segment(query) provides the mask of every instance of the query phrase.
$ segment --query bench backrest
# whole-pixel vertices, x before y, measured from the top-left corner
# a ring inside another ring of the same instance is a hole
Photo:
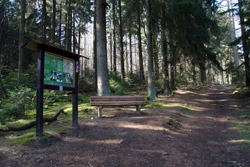
[[[145,102],[144,96],[91,96],[91,105],[118,105],[116,106],[123,105],[143,105],[147,104]]]

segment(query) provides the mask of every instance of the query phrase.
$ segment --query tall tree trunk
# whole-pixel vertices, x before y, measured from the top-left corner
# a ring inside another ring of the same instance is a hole
[[[148,92],[150,96],[150,100],[155,100],[156,96],[156,89],[154,81],[153,61],[153,55],[152,40],[151,19],[151,0],[148,0],[147,9],[147,33],[148,55]]]
[[[238,0],[239,8],[239,12],[241,28],[242,39],[242,43],[244,55],[245,67],[245,72],[246,82],[246,86],[250,87],[250,73],[249,54],[248,50],[247,41],[246,37],[243,37],[243,33],[244,35],[246,31],[245,25],[243,25],[244,21],[244,17],[245,19],[243,12],[243,2],[242,0]]]
[[[94,56],[93,60],[94,58],[94,78],[95,88],[97,88],[97,38],[96,23],[96,12],[97,14],[96,8],[96,4],[98,0],[94,0],[94,28],[93,32],[94,30],[93,45],[94,52],[92,53],[94,53],[93,58]]]
[[[78,38],[78,55],[82,54],[81,53],[81,28],[79,25]],[[80,24],[81,26],[81,22],[80,20]]]
[[[116,9],[115,11],[116,3],[115,4],[116,0],[113,0],[113,58],[114,66],[113,64],[115,76],[117,73],[117,67],[116,58],[117,60],[116,51]]]
[[[59,29],[58,38],[58,42],[61,46],[61,42],[62,28],[62,1],[60,4],[60,9],[59,20],[60,24],[59,22]]]
[[[22,66],[23,52],[22,47],[24,42],[24,38],[25,22],[25,18],[26,4],[26,0],[21,0],[21,19],[20,23],[19,36],[19,44],[18,49],[19,47],[19,54],[18,69],[19,69],[18,72],[18,85],[19,85],[21,81],[19,80],[21,79],[20,76],[22,72]]]
[[[194,86],[196,87],[197,86],[196,73],[195,65],[196,67],[194,57],[191,61],[192,65],[192,72],[193,76],[192,74],[193,82]]]
[[[97,0],[96,3],[96,25],[97,45],[97,68],[98,96],[108,96],[110,95],[110,91],[109,78],[107,64],[107,48],[106,43],[107,45],[106,32],[106,21],[105,16],[106,0]]]
[[[161,13],[162,11],[161,22],[161,52],[163,59],[163,74],[164,78],[163,76],[164,82],[164,94],[169,94],[171,92],[170,89],[169,84],[169,80],[168,63],[167,50],[167,46],[166,29],[166,23],[163,21],[165,17],[165,6],[162,6]]]
[[[129,72],[128,59],[128,44],[126,42],[125,46],[126,44],[126,72],[128,73]],[[126,39],[126,41],[127,41],[127,40]]]
[[[46,29],[47,23],[46,25],[47,21],[47,13],[46,8],[47,4],[46,6],[46,0],[43,0],[42,13],[42,39],[45,40],[46,40]]]
[[[56,0],[53,0],[53,8],[52,23],[52,43],[55,43],[56,39],[55,40],[55,35],[56,21]]]
[[[130,57],[130,75],[134,74],[133,73],[133,71],[132,64],[133,66],[132,57],[132,39],[131,35],[132,37],[131,32],[129,32],[129,43]]]
[[[123,33],[122,20],[121,11],[122,13],[121,4],[121,0],[119,0],[119,25],[120,41],[120,55],[121,71],[121,78],[123,82],[125,78],[124,62],[124,55],[123,40]]]
[[[72,13],[71,4],[71,0],[68,0],[67,13],[67,18],[68,16],[67,21],[67,32],[66,45],[66,49],[67,51],[71,51],[72,43],[72,39],[71,41],[72,37]]]
[[[155,80],[159,80],[159,59],[158,55],[157,40],[157,35],[153,35],[153,50],[154,64],[155,78]]]
[[[143,60],[142,51],[141,36],[141,20],[140,16],[141,18],[140,14],[141,16],[140,5],[141,5],[139,0],[137,8],[137,22],[138,30],[137,28],[138,43],[139,55],[139,59],[140,75],[140,79],[141,85],[143,88],[145,78],[144,73]]]
[[[230,21],[231,26],[230,24],[231,36],[233,42],[236,38],[235,35],[235,24],[234,15],[233,11],[230,11],[229,13]],[[233,52],[235,63],[235,64],[236,69],[239,65],[239,61],[237,47],[235,44],[233,47]],[[232,0],[230,0],[230,3],[229,0],[227,0],[228,6],[228,10],[232,9]]]
[[[176,74],[175,72],[176,72],[175,68],[176,70],[176,47],[173,41],[172,37],[170,37],[170,51],[171,55],[170,62],[170,67],[171,83],[171,88],[172,90],[176,90],[176,80],[175,82],[176,76],[175,78]]]
[[[73,38],[73,53],[76,53],[76,48],[77,42],[76,37],[75,24],[75,17],[76,17],[74,13],[73,14],[73,24],[72,22],[73,26],[73,36],[72,34]]]
[[[113,60],[112,51],[112,33],[110,30],[110,71],[114,70],[113,69],[113,65],[112,60]]]
[[[205,85],[206,81],[206,71],[205,62],[202,60],[199,61],[200,76],[201,82],[203,87]]]

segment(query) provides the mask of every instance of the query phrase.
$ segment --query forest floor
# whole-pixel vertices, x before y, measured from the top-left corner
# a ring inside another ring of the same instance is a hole
[[[250,106],[249,100],[242,100],[238,99],[232,93],[232,89],[228,87],[214,87],[198,92],[194,91],[180,90],[176,91],[173,96],[161,96],[155,101],[151,103],[151,107],[146,107],[142,109],[143,114],[139,116],[135,114],[135,107],[123,108],[105,108],[103,112],[105,118],[91,120],[82,118],[78,121],[82,124],[77,128],[69,129],[59,135],[57,140],[48,140],[42,143],[34,143],[25,147],[11,146],[5,145],[4,139],[0,146],[0,166],[61,166],[112,167],[210,167],[250,167],[250,141],[242,138],[235,128],[241,111]],[[249,122],[244,124],[249,128]],[[70,126],[69,122],[64,126]]]

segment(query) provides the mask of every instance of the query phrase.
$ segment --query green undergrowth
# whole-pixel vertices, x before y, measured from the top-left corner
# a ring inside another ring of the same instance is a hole
[[[35,142],[44,143],[46,143],[48,141],[55,141],[60,140],[60,133],[61,133],[67,130],[73,128],[69,126],[62,126],[64,127],[59,127],[49,130],[48,130],[44,132],[42,137],[37,137],[35,132],[29,132],[22,135],[14,138],[10,140],[10,144],[13,145],[27,146]]]
[[[246,124],[241,123],[243,122],[238,122],[234,124],[233,123],[233,128],[236,129],[236,130],[239,135],[237,137],[238,140],[242,141],[244,146],[250,150],[250,123]]]
[[[238,109],[237,114],[237,116],[235,118],[235,122],[232,126],[232,129],[236,130],[237,134],[237,140],[241,140],[239,141],[243,142],[243,145],[250,150],[250,106],[245,106],[244,108]]]
[[[166,108],[165,104],[162,102],[152,101],[154,102],[151,102],[143,107],[143,108],[150,109],[161,109]]]
[[[247,87],[241,87],[237,88],[232,92],[240,98],[250,97],[250,89]]]

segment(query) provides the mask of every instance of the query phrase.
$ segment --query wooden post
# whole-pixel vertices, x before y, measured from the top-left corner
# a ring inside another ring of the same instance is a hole
[[[74,127],[78,127],[78,85],[79,69],[79,59],[77,59],[76,61],[75,68],[76,66],[75,71],[75,88],[74,88],[72,97],[73,103],[72,119],[72,126]]]
[[[137,114],[139,114],[140,116],[141,112],[140,109],[141,111],[141,105],[137,105],[136,108]]]
[[[102,106],[99,106],[99,110],[98,115],[99,118],[102,118]]]
[[[40,46],[39,45],[38,51],[37,64],[38,62],[37,79],[37,104],[36,121],[36,136],[40,136],[39,137],[43,135],[43,104],[44,80],[44,49]]]

